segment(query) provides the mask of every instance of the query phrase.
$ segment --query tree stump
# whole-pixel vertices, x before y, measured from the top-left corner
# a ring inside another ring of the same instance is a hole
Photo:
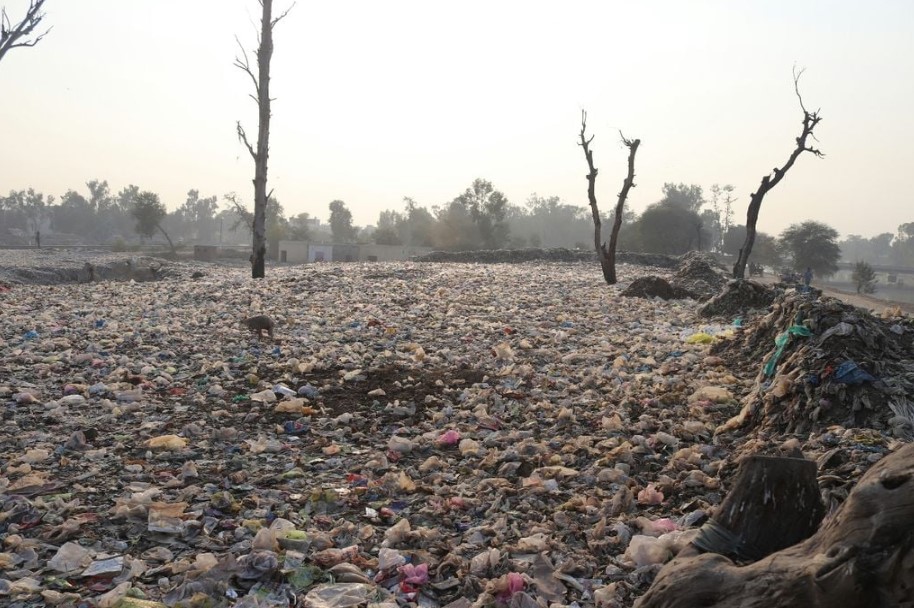
[[[809,539],[745,566],[739,566],[725,556],[709,553],[694,556],[681,554],[663,568],[646,594],[635,603],[637,608],[693,608],[698,606],[721,608],[770,608],[784,606],[815,606],[843,608],[914,606],[914,494],[914,444],[908,444],[877,463],[862,477],[845,502]]]
[[[754,561],[806,539],[816,531],[825,513],[816,479],[816,466],[814,462],[800,458],[753,455],[742,459],[732,490],[727,496],[714,518],[705,525],[693,543],[698,549],[727,556],[740,561]]]

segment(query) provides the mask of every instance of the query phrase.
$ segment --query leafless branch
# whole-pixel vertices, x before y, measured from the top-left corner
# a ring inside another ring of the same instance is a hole
[[[223,195],[224,200],[231,204],[238,218],[230,228],[231,232],[237,230],[238,226],[243,223],[246,224],[249,230],[253,230],[254,214],[247,209],[238,199],[236,193],[233,192]]]
[[[635,141],[640,141],[638,140],[632,140],[625,137],[621,130],[619,130],[619,134],[622,142],[626,147],[630,149],[634,144]]]
[[[11,48],[24,47],[33,47],[39,42],[50,32],[51,28],[29,39],[45,16],[42,10],[45,0],[31,0],[25,15],[22,20],[14,25],[4,9],[0,9],[0,60]]]
[[[286,17],[291,10],[295,7],[296,2],[293,2],[288,8],[277,17],[271,21],[271,27],[275,26],[279,21]]]
[[[805,68],[803,68],[798,71],[796,65],[794,65],[793,70],[793,76],[795,88],[795,93],[799,101],[802,111],[803,109],[804,114],[809,114],[804,104],[799,88],[798,84],[801,77],[805,71]]]
[[[253,84],[255,91],[259,96],[260,86],[257,77],[253,74],[247,53],[237,36],[235,38],[241,52],[241,57],[236,56],[233,66],[237,67],[246,73],[250,78]],[[256,102],[258,97],[251,96]]]
[[[257,161],[257,155],[253,148],[246,137],[246,133],[239,120],[236,124],[238,138],[245,146],[254,160]]]
[[[581,129],[579,136],[580,140],[579,144],[583,149],[588,167],[589,172],[586,177],[588,184],[588,199],[591,209],[594,226],[594,244],[596,252],[600,256],[601,262],[606,256],[606,252],[605,248],[601,242],[601,220],[595,193],[595,183],[598,172],[594,165],[593,158],[593,153],[590,148],[590,144],[594,138],[594,134],[587,138],[586,135],[586,111],[582,110]]]

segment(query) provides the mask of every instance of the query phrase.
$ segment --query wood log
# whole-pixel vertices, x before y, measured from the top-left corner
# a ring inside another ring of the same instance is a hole
[[[745,566],[739,566],[725,556],[710,553],[678,556],[660,571],[649,591],[634,604],[639,608],[694,608],[699,606],[721,608],[769,608],[789,606],[848,608],[914,606],[914,495],[914,444],[908,444],[874,465],[860,480],[843,505],[827,519],[812,538]]]
[[[733,487],[712,520],[707,523],[693,543],[699,550],[721,554],[742,561],[754,561],[809,538],[817,529],[825,513],[816,479],[816,466],[814,462],[800,458],[754,455],[742,459]]]

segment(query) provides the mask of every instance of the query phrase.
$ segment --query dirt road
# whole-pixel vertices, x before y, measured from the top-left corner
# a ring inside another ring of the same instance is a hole
[[[877,298],[872,296],[845,291],[836,289],[827,285],[818,284],[814,281],[811,285],[817,289],[821,289],[824,295],[834,297],[854,306],[869,310],[877,314],[881,314],[885,309],[898,307],[908,315],[914,315],[914,304],[910,303],[893,301]],[[775,283],[779,280],[776,276],[768,275],[760,279],[756,277],[754,280],[759,280],[763,283],[770,285]]]

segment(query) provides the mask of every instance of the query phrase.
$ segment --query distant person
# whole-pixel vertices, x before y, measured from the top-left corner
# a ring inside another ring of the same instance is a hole
[[[40,230],[36,230],[35,239],[37,248],[41,248],[41,243],[40,239],[41,235],[40,234]]]
[[[807,291],[810,289],[811,281],[813,277],[813,272],[809,266],[803,274],[803,281],[805,288]]]

